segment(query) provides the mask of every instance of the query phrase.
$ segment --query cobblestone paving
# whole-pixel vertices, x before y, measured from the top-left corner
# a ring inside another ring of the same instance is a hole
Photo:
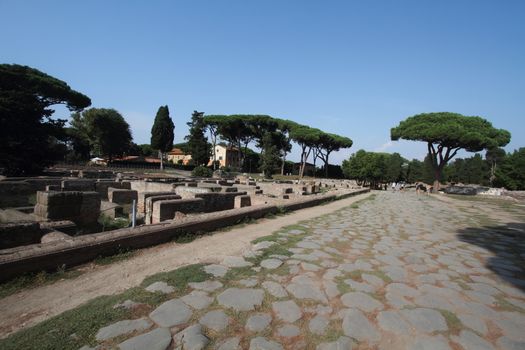
[[[193,290],[189,294],[164,302],[144,318],[107,326],[99,331],[98,339],[103,340],[118,336],[120,349],[139,349],[146,344],[148,349],[375,349],[525,349],[525,242],[522,231],[508,230],[502,235],[474,227],[471,215],[454,209],[451,205],[429,197],[406,193],[379,193],[376,198],[322,217],[301,223],[256,242],[243,258],[230,257],[205,269],[210,275],[209,281],[190,284]],[[169,286],[156,284],[151,289],[170,294]],[[122,337],[127,332],[130,338]]]

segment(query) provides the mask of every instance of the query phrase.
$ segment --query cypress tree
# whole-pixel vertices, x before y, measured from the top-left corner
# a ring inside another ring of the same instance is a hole
[[[151,147],[156,150],[158,150],[161,162],[160,165],[160,169],[163,170],[163,163],[164,153],[169,151],[173,148],[174,132],[175,127],[173,122],[169,115],[169,111],[168,106],[162,106],[158,109],[151,132]]]

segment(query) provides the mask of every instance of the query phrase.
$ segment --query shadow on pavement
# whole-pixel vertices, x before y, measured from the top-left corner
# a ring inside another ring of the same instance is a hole
[[[518,223],[514,222],[502,225],[464,228],[458,231],[458,238],[462,241],[484,248],[495,255],[487,259],[485,266],[491,270],[504,280],[525,292],[525,223]]]

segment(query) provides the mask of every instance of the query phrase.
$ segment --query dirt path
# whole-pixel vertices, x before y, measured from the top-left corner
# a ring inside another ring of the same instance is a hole
[[[267,235],[285,226],[338,210],[370,195],[364,194],[323,205],[297,211],[288,215],[272,219],[262,219],[256,223],[207,236],[202,237],[188,244],[169,243],[146,249],[141,250],[138,254],[127,260],[106,266],[101,266],[76,278],[63,280],[53,284],[19,292],[0,300],[0,337],[4,337],[14,332],[28,327],[73,308],[98,296],[115,294],[140,284],[145,277],[161,272],[173,270],[184,265],[206,262],[217,262],[230,255],[238,255],[249,247],[252,240]]]

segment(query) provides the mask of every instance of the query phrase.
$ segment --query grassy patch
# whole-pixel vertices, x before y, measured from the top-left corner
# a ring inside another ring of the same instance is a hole
[[[3,298],[13,294],[23,289],[34,288],[41,286],[50,284],[62,279],[67,279],[76,277],[83,273],[79,270],[69,270],[59,269],[55,272],[50,273],[43,271],[36,273],[26,274],[0,284],[0,298]]]
[[[188,265],[172,271],[159,273],[145,278],[141,284],[141,286],[146,287],[151,284],[158,281],[162,281],[174,287],[176,291],[183,291],[187,289],[188,283],[193,282],[202,282],[212,277],[213,276],[205,272],[203,268],[204,264],[195,264],[193,265]]]
[[[101,214],[98,220],[99,223],[102,227],[102,232],[107,231],[115,230],[117,229],[126,228],[130,226],[130,220],[127,218],[123,217],[111,218],[107,215]]]
[[[134,287],[118,295],[98,297],[76,308],[63,313],[29,328],[16,333],[0,341],[0,348],[4,350],[17,349],[67,349],[76,350],[84,345],[96,345],[95,335],[101,327],[125,319],[139,317],[143,314],[136,315],[134,311],[112,308],[115,304],[120,303],[128,299],[150,305],[143,311],[144,315],[151,309],[173,296],[160,293],[150,293],[139,287]],[[175,293],[181,293],[186,291],[189,282],[201,282],[210,277],[203,270],[203,266],[199,264],[182,267],[173,271],[154,275],[147,278],[142,282],[142,286],[146,286],[156,281],[164,281],[175,287]]]
[[[135,255],[136,251],[134,250],[123,248],[119,248],[117,253],[113,255],[107,256],[101,256],[97,257],[94,261],[95,264],[100,265],[108,265],[116,262],[125,260]]]

